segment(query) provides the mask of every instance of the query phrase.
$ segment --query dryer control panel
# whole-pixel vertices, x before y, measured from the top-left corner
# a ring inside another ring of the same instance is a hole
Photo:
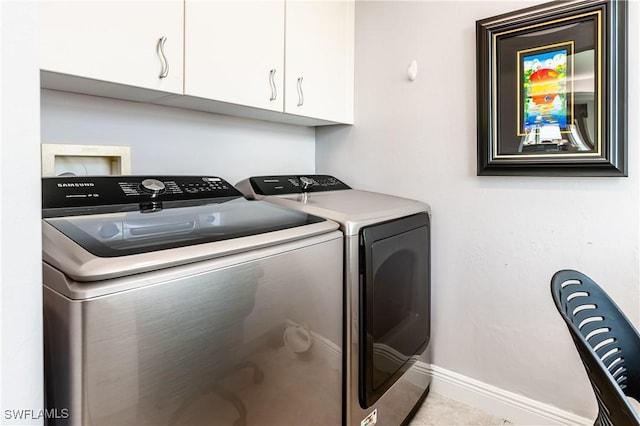
[[[335,177],[328,175],[282,175],[278,176],[259,176],[249,178],[251,188],[255,194],[267,196],[268,195],[291,194],[307,192],[318,192],[351,189],[350,187]]]

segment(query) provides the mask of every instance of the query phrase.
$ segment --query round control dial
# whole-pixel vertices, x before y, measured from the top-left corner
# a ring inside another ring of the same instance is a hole
[[[143,192],[149,193],[153,197],[157,196],[165,190],[165,185],[163,182],[156,179],[146,179],[141,182],[140,186]]]
[[[299,180],[301,184],[302,190],[306,190],[312,187],[315,183],[313,179],[303,176],[302,175],[299,179]]]

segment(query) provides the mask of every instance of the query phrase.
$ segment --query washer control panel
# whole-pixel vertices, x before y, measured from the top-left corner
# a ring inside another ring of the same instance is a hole
[[[263,195],[267,195],[290,194],[308,192],[316,192],[340,190],[351,189],[350,187],[335,177],[328,175],[282,175],[280,176],[261,176],[248,178],[252,188],[256,194]]]
[[[42,197],[43,209],[75,208],[80,207],[110,206],[143,203],[150,201],[170,202],[219,198],[239,197],[243,195],[226,181],[219,177],[205,176],[98,176],[67,176],[63,177],[46,177],[42,179]]]

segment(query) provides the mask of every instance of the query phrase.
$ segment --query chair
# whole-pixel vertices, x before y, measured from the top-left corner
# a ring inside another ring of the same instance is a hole
[[[637,331],[603,289],[586,275],[574,270],[562,270],[555,273],[551,281],[551,292],[557,308],[567,325],[585,368],[595,394],[598,406],[598,415],[594,425],[599,426],[623,426],[640,425],[640,417],[632,407],[626,396],[640,400],[640,336]]]

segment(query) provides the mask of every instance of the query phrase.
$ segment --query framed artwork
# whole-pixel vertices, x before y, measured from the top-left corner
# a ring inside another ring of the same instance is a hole
[[[627,132],[626,128],[627,64],[627,1],[586,0],[554,2],[482,20],[476,22],[477,64],[478,175],[627,176]]]

